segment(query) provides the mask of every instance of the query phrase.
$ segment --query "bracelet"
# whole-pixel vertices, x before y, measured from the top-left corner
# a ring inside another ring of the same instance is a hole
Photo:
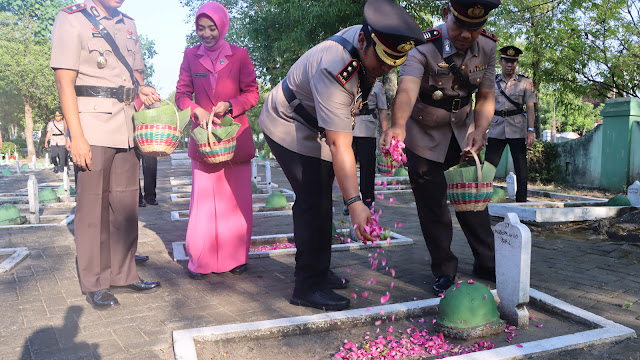
[[[347,207],[356,202],[361,201],[362,201],[362,199],[360,195],[357,195],[345,201],[344,202],[344,203]]]

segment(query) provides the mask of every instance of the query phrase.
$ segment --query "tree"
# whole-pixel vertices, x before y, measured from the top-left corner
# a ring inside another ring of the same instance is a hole
[[[142,52],[145,66],[145,82],[148,84],[152,84],[151,79],[154,75],[155,71],[154,67],[152,63],[153,58],[157,55],[155,48],[155,40],[151,39],[144,35],[140,34],[139,39]]]
[[[33,139],[34,118],[39,119],[47,119],[54,110],[57,103],[57,93],[52,70],[49,66],[51,47],[49,39],[51,28],[57,12],[70,2],[63,0],[0,0],[0,48],[4,51],[0,52],[0,63],[3,67],[3,71],[0,75],[0,87],[17,95],[21,98],[23,105],[25,136],[29,157],[35,154]]]

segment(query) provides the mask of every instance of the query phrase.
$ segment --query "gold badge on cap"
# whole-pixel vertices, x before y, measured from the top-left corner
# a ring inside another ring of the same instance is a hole
[[[437,100],[435,101],[442,99],[443,95],[444,95],[442,91],[440,90],[436,90],[438,91],[433,92],[432,96],[433,100]]]
[[[411,41],[407,42],[398,46],[397,49],[399,51],[403,53],[406,53],[415,48],[415,44],[414,41]]]
[[[469,9],[468,11],[468,15],[472,17],[477,18],[481,17],[485,14],[485,10],[484,9],[481,5],[478,5],[474,7]]]
[[[515,54],[515,53],[514,49],[510,49],[507,51],[507,55],[512,56],[516,55]]]

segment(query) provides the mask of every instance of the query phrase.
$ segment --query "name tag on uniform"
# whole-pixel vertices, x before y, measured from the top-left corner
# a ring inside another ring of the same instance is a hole
[[[207,77],[210,75],[207,73],[194,73],[194,76],[197,77]]]
[[[436,75],[448,75],[450,74],[450,70],[448,69],[437,68],[436,71]]]
[[[92,32],[93,39],[94,38],[103,38],[102,34],[98,32]]]

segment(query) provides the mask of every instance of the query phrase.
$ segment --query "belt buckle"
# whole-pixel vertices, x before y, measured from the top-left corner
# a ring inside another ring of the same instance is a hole
[[[451,113],[457,113],[459,110],[461,103],[461,99],[459,98],[455,98],[452,103]]]
[[[504,118],[508,117],[507,114],[508,114],[507,110],[502,110],[502,117]]]
[[[124,87],[123,100],[123,101],[125,105],[129,105],[132,101],[133,88],[127,88],[129,87],[125,88]]]

